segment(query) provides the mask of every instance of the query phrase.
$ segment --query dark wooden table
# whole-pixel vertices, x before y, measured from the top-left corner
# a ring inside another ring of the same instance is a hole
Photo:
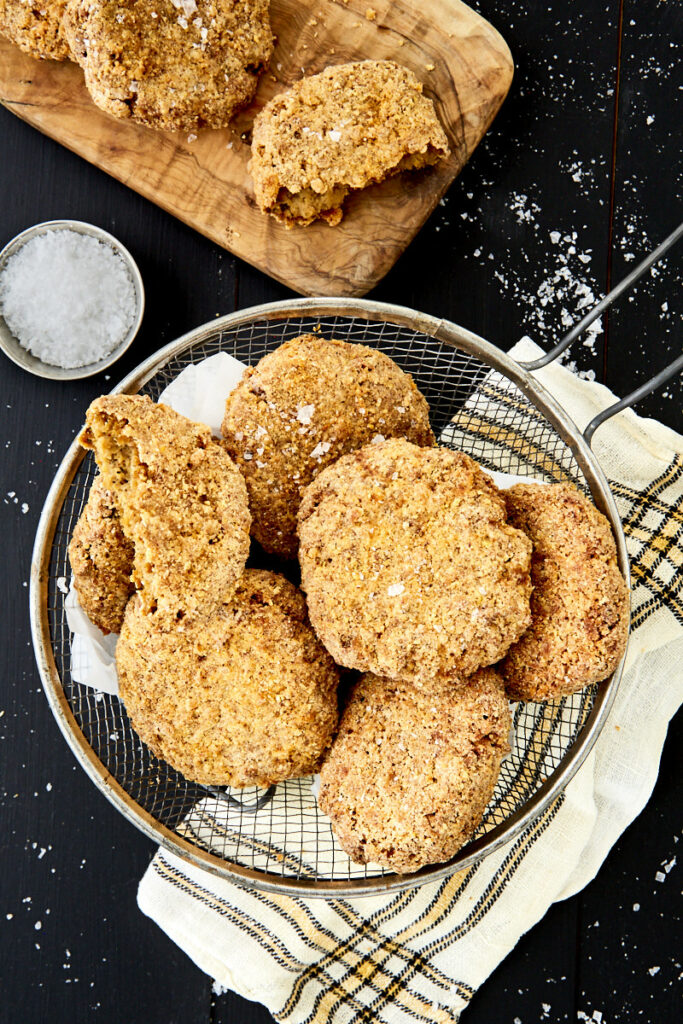
[[[65,385],[32,378],[0,356],[2,454],[0,492],[4,546],[0,659],[0,1017],[1,1021],[133,1024],[264,1024],[272,1018],[263,1008],[228,994],[215,997],[209,980],[136,907],[136,885],[154,852],[152,844],[122,819],[88,781],[61,737],[43,696],[30,645],[27,584],[34,532],[49,483],[90,402],[159,346],[218,314],[288,295],[283,289],[0,109],[0,244],[37,221],[66,217],[93,222],[121,237],[139,262],[148,294],[143,331],[111,375]],[[586,0],[579,4],[484,0],[476,5],[507,37],[518,68],[510,96],[488,136],[446,199],[375,296],[453,319],[506,349],[524,333],[547,345],[587,299],[604,291],[681,220],[680,184],[681,6],[656,0]],[[682,790],[678,768],[683,733],[680,715],[670,728],[656,787],[648,807],[615,846],[594,882],[578,896],[552,908],[491,977],[462,1018],[470,1024],[584,1020],[673,1022],[680,1019],[681,933],[677,926],[680,864],[660,884],[654,874],[676,854]],[[592,346],[578,344],[571,359],[622,395],[677,354],[681,346],[681,254],[675,254],[608,318]],[[682,390],[678,380],[639,409],[681,429]]]

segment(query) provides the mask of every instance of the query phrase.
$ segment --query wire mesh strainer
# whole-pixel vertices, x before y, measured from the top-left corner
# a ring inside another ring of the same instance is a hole
[[[65,457],[46,501],[37,536],[31,578],[31,606],[34,643],[45,690],[59,724],[81,765],[123,814],[164,847],[220,875],[278,892],[336,895],[394,890],[462,869],[516,835],[558,795],[590,751],[614,698],[622,666],[608,680],[555,703],[517,705],[511,754],[502,764],[499,782],[476,835],[450,862],[400,877],[374,865],[355,866],[335,842],[328,819],[318,811],[310,778],[290,780],[269,790],[222,791],[192,783],[152,755],[134,733],[120,699],[79,684],[72,679],[70,636],[65,616],[63,579],[70,576],[67,547],[96,471],[92,457],[74,444]],[[489,469],[557,482],[569,481],[588,492],[613,525],[621,570],[629,577],[623,530],[604,476],[583,436],[549,394],[520,366],[485,341],[456,325],[395,306],[355,300],[306,299],[248,309],[198,328],[149,359],[114,390],[157,397],[182,369],[222,350],[251,365],[288,338],[311,331],[379,348],[411,374],[429,402],[433,429],[443,443],[457,445]]]

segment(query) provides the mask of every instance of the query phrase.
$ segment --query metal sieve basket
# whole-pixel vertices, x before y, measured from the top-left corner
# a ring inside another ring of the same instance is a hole
[[[375,865],[354,865],[337,844],[327,818],[318,809],[310,777],[290,780],[268,790],[216,790],[189,781],[151,753],[133,731],[121,700],[74,682],[71,671],[71,645],[60,578],[70,578],[67,547],[96,471],[94,459],[74,443],[65,457],[48,496],[37,533],[31,577],[31,612],[35,651],[46,694],[59,725],[81,765],[114,805],[150,838],[176,854],[223,877],[266,890],[299,895],[335,896],[395,891],[462,870],[512,838],[543,812],[569,782],[593,746],[613,702],[622,666],[606,681],[553,703],[516,705],[511,753],[503,762],[496,789],[474,838],[451,860],[402,877]],[[442,443],[462,449],[488,469],[554,482],[571,482],[588,494],[612,524],[621,569],[628,581],[628,562],[622,526],[606,480],[584,436],[543,387],[524,368],[479,337],[451,323],[396,306],[361,300],[304,299],[255,307],[215,320],[175,341],[149,359],[113,390],[157,396],[187,366],[223,351],[251,365],[286,340],[307,331],[369,345],[386,353],[412,376],[429,403],[433,430]]]

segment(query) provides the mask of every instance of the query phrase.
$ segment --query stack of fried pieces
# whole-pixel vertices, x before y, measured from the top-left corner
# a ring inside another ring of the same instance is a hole
[[[80,442],[94,451],[100,472],[72,538],[70,553],[77,593],[91,620],[104,631],[121,632],[116,651],[121,695],[136,730],[155,753],[193,780],[213,785],[265,785],[321,770],[320,802],[342,847],[355,860],[405,872],[449,859],[471,838],[494,791],[510,730],[509,700],[551,701],[610,676],[624,652],[629,601],[608,520],[571,485],[519,484],[503,492],[469,455],[435,445],[425,400],[412,381],[387,355],[364,346],[306,334],[286,342],[248,370],[227,400],[221,438],[149,398],[121,395],[98,398],[90,408]],[[278,572],[246,568],[251,530],[254,550],[292,576],[300,568],[301,590]]]
[[[114,117],[133,120],[149,128],[187,132],[228,127],[236,114],[253,100],[260,77],[272,57],[273,41],[269,17],[269,0],[141,0],[125,5],[116,0],[43,0],[38,6],[23,0],[0,0],[0,32],[33,57],[75,61],[83,69],[86,86],[95,105]],[[448,141],[430,99],[423,95],[421,83],[410,70],[387,60],[365,60],[329,67],[319,74],[305,77],[266,104],[254,119],[251,168],[257,205],[288,227],[308,225],[319,219],[335,226],[342,220],[345,196],[400,173],[432,166],[449,154]]]

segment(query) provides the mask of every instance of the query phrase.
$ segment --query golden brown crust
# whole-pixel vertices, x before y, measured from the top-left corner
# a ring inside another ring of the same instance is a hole
[[[339,665],[421,683],[437,675],[472,672],[499,660],[530,624],[530,542],[524,534],[505,523],[505,501],[488,476],[466,454],[442,448],[420,448],[399,439],[365,447],[324,470],[305,492],[299,513],[301,579],[314,629]]]
[[[502,682],[494,670],[484,669],[465,680],[427,680],[421,687],[364,674],[355,686],[344,711],[337,736],[321,770],[320,808],[331,818],[334,833],[347,854],[358,863],[375,862],[400,873],[413,872],[426,865],[448,860],[471,838],[493,793],[503,757],[507,752],[510,716]]]
[[[162,757],[186,777],[205,784],[238,786],[267,785],[316,771],[337,724],[337,669],[309,626],[303,595],[287,580],[270,572],[246,570],[232,599],[201,624],[183,633],[161,633],[151,628],[136,596],[129,604],[116,652],[121,694],[134,728],[157,756]]]
[[[66,60],[70,58],[70,50],[65,37],[63,21],[67,0],[40,0],[39,4],[30,3],[25,0],[0,0],[0,33],[8,38],[22,50],[34,57],[57,60]]]
[[[86,84],[96,105],[118,118],[130,118],[151,128],[186,131],[226,126],[237,110],[252,100],[260,74],[271,56],[273,41],[269,23],[268,0],[142,0],[123,5],[117,0],[71,0],[64,26],[75,59],[84,69]]]
[[[234,591],[248,556],[250,519],[243,477],[221,445],[212,439],[209,428],[193,422],[164,405],[153,403],[148,397],[119,395],[99,397],[89,408],[80,442],[94,451],[104,486],[111,492],[118,507],[122,529],[135,545],[133,580],[139,590],[142,607],[160,630],[180,627],[209,614]]]
[[[602,680],[614,671],[624,652],[628,633],[629,607],[628,590],[617,564],[616,547],[608,521],[585,496],[570,485],[546,485],[520,484],[505,492],[509,521],[528,535],[533,543],[531,575],[534,588],[531,601],[532,625],[519,642],[511,648],[501,667],[511,699],[531,701],[551,700],[575,692],[585,686]]]
[[[403,372],[387,355],[368,347],[309,334],[290,340],[262,359],[255,368],[250,368],[227,400],[223,429],[227,449],[238,464],[246,480],[252,516],[252,533],[266,551],[286,557],[295,557],[297,549],[296,516],[304,489],[327,464],[381,436],[403,436],[421,446],[435,443],[429,424],[429,407],[409,375]]]
[[[134,550],[133,545],[123,533],[113,495],[104,488],[101,478],[97,477],[92,485],[88,499],[74,530],[69,547],[69,557],[73,572],[74,584],[81,606],[92,622],[104,633],[119,633],[122,624],[126,605],[135,588],[131,578]]]
[[[322,73],[304,78],[269,102],[254,120],[251,166],[258,206],[290,227],[296,224],[305,226],[320,218],[335,226],[342,218],[343,201],[350,191],[364,188],[397,173],[434,164],[449,153],[447,138],[438,120],[432,102],[422,94],[422,86],[412,72],[390,61],[364,61],[326,68]]]

